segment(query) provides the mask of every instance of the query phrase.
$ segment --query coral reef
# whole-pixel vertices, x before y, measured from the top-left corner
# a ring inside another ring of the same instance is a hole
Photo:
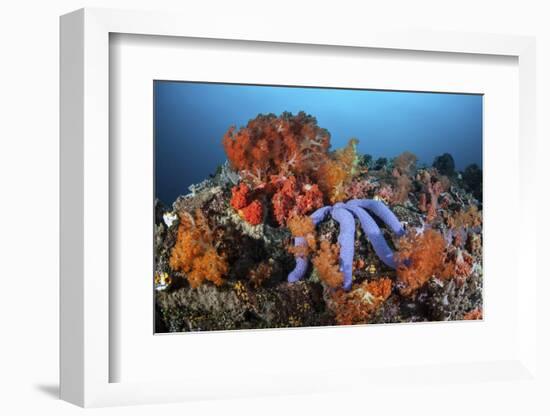
[[[303,113],[259,115],[242,128],[230,127],[221,141],[228,160],[212,175],[193,185],[169,207],[155,200],[154,250],[155,332],[205,331],[218,330],[483,319],[483,242],[482,171],[474,164],[458,172],[451,154],[445,153],[435,158],[430,168],[409,152],[377,158],[358,152],[358,141],[352,138],[342,149],[332,149],[330,132],[317,125],[316,118]]]

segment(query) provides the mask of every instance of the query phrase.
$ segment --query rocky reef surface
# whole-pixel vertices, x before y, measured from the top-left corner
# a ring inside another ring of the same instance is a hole
[[[157,200],[155,204],[155,274],[156,332],[173,332],[458,320],[482,318],[482,203],[481,170],[472,164],[463,172],[456,172],[452,155],[446,154],[437,157],[431,166],[418,166],[415,155],[406,152],[393,159],[376,159],[356,152],[355,139],[344,149],[330,151],[330,134],[317,126],[315,119],[302,113],[295,116],[286,113],[278,117],[274,115],[259,116],[240,130],[230,128],[223,141],[228,159],[213,176],[191,187],[189,193],[181,196],[169,208]],[[329,215],[317,224],[310,219],[312,213],[324,206],[336,206],[351,200],[378,201],[388,207],[403,227],[403,235],[392,233],[384,222],[373,214],[374,229],[379,231],[394,255],[395,264],[382,261],[357,218],[352,246],[341,248],[342,225]],[[346,288],[342,254],[346,250],[352,250],[352,284]],[[300,280],[289,282],[288,276],[295,268],[299,258],[308,266]]]

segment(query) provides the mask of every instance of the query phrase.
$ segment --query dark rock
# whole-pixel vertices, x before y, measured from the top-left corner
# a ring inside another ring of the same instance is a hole
[[[385,169],[388,165],[388,159],[383,157],[379,158],[374,162],[373,170],[380,170]]]
[[[436,157],[434,160],[432,166],[437,169],[439,173],[447,176],[451,177],[455,175],[455,163],[452,155],[448,153],[445,153]]]
[[[221,287],[204,284],[195,289],[186,286],[171,292],[160,292],[156,294],[156,302],[164,326],[171,332],[269,328],[333,325],[334,321],[332,314],[326,310],[322,294],[323,289],[319,283],[307,281],[290,284],[286,283],[270,288],[253,288],[239,281],[232,285],[226,284]]]
[[[462,174],[462,178],[465,186],[479,201],[482,201],[482,171],[477,164],[472,164],[467,166]]]

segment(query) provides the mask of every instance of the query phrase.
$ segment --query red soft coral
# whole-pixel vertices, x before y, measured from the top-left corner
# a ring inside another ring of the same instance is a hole
[[[232,196],[230,202],[230,204],[234,209],[239,210],[243,208],[249,204],[249,200],[250,188],[244,183],[240,183],[239,185],[232,188]]]
[[[257,225],[262,223],[264,215],[263,204],[257,199],[252,199],[252,194],[249,187],[244,183],[240,183],[239,185],[232,188],[232,195],[230,204],[239,214],[244,220],[253,225]]]
[[[239,213],[244,220],[253,225],[257,225],[263,222],[263,206],[259,200],[254,200],[254,201],[240,210],[239,209]]]
[[[265,115],[260,115],[248,122],[247,126],[236,131],[235,127],[231,127],[226,133],[222,141],[227,156],[233,168],[240,172],[242,176],[258,184],[265,182],[270,175],[286,174],[305,175],[311,175],[327,158],[330,141],[330,136],[328,132],[318,126],[315,118],[301,112],[295,116],[289,113],[283,113],[279,118],[273,114]]]
[[[323,196],[317,185],[306,183],[294,176],[287,177],[273,176],[271,182],[276,191],[273,195],[272,200],[273,214],[279,225],[285,225],[288,219],[294,216],[300,216],[308,214],[314,210],[323,206]]]

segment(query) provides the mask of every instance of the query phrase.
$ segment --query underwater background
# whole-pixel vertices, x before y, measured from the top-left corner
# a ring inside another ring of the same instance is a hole
[[[463,94],[312,88],[163,81],[154,81],[155,190],[155,197],[170,206],[179,195],[188,193],[188,187],[203,180],[214,172],[227,159],[221,140],[228,127],[234,125],[239,128],[261,113],[304,112],[315,116],[318,125],[331,133],[331,150],[344,147],[352,136],[359,140],[357,148],[359,153],[392,159],[406,150],[417,155],[419,166],[430,166],[436,156],[446,153],[452,154],[457,171],[475,163],[482,169],[482,120],[483,96],[478,94]]]

